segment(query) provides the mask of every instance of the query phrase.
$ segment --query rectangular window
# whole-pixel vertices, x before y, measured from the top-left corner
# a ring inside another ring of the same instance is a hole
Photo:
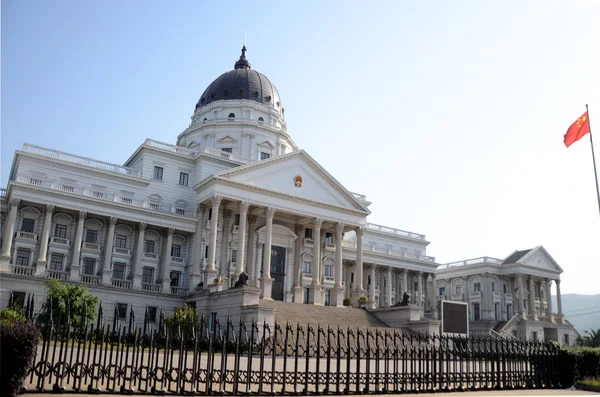
[[[204,258],[208,258],[208,252],[209,246],[207,246],[209,245],[205,246],[205,249]]]
[[[332,273],[333,266],[331,265],[326,264],[324,267],[324,276],[331,277],[333,276],[333,271]]]
[[[354,274],[355,273],[351,272],[351,281],[349,282],[353,283],[354,281]]]
[[[492,292],[495,292],[495,283],[492,282],[491,284],[491,288]]]
[[[480,304],[476,302],[474,303],[473,304],[473,317],[474,321],[476,321],[480,320]]]
[[[163,178],[163,168],[158,166],[155,166],[154,169],[153,179],[160,180],[164,179]]]
[[[113,271],[112,278],[118,280],[124,280],[125,278],[125,268],[127,266],[123,263],[114,263],[113,267]]]
[[[55,226],[55,230],[54,237],[62,238],[66,238],[67,232],[67,226],[62,224],[56,224]]]
[[[330,232],[326,232],[325,235],[325,243],[328,244],[333,244],[333,234]]]
[[[160,204],[156,203],[151,203],[153,202],[149,203],[149,207],[154,210],[159,210],[160,208]]]
[[[174,257],[180,258],[181,256],[181,245],[179,245],[173,244],[171,247],[171,256]]]
[[[439,290],[439,296],[445,296],[445,287],[440,287]]]
[[[235,214],[234,224],[235,226],[239,226],[240,224],[240,214]]]
[[[123,248],[123,249],[127,248],[127,236],[117,234],[115,240],[115,247],[118,248]]]
[[[495,312],[495,320],[498,321],[500,320],[500,303],[496,303],[494,304]]]
[[[371,284],[371,280],[372,282],[371,277],[371,275],[368,275],[368,283],[367,283],[370,287]]]
[[[532,334],[532,340],[537,341],[538,339],[538,333],[535,331],[533,331]]]
[[[260,152],[260,158],[261,160],[268,159],[272,156],[268,153],[262,152]]]
[[[92,193],[92,197],[96,198],[100,198],[101,199],[105,198],[105,193],[100,191],[93,191]]]
[[[305,238],[310,239],[312,239],[313,233],[313,229],[309,228],[305,228]]]
[[[304,262],[303,265],[303,272],[306,273],[311,273],[311,262]]]
[[[64,256],[63,254],[52,253],[51,257],[50,266],[50,270],[61,271],[63,270]]]
[[[188,186],[189,180],[189,175],[188,173],[180,172],[179,183],[179,185],[186,186]]]
[[[474,292],[480,292],[481,290],[481,284],[479,283],[474,283]]]
[[[303,291],[303,302],[304,304],[308,304],[309,303],[310,289],[308,288],[304,288]]]
[[[66,185],[64,184],[61,186],[61,190],[68,192],[74,192],[74,186],[72,185]]]
[[[150,240],[146,239],[144,243],[144,252],[149,253],[154,253],[155,247],[155,242],[152,240]]]
[[[16,261],[16,265],[21,266],[29,266],[29,264],[31,253],[31,249],[19,248],[17,251]]]
[[[142,283],[148,284],[152,284],[154,282],[154,278],[153,275],[154,271],[153,268],[148,267],[144,267],[142,270]]]
[[[564,334],[564,344],[567,346],[569,346],[569,334]]]
[[[231,255],[231,260],[233,263],[237,263],[237,250],[233,249],[235,250],[232,250]]]
[[[180,277],[181,273],[176,271],[171,271],[170,274],[170,286],[173,287],[179,287],[180,285]]]
[[[325,300],[324,305],[327,306],[331,306],[331,290],[326,290],[325,293]]]
[[[83,258],[83,267],[82,271],[84,275],[95,275],[95,259],[91,258]]]
[[[17,308],[21,309],[25,307],[26,296],[26,292],[18,291],[12,291],[10,297],[9,306],[7,307],[13,308]]]
[[[156,322],[157,312],[157,307],[152,307],[150,306],[146,309],[148,309],[148,321],[154,323]]]
[[[34,232],[35,220],[33,219],[28,218],[24,218],[22,221],[22,224],[21,231],[32,233]]]
[[[176,208],[176,214],[181,215],[185,215],[185,209],[180,208]]]
[[[225,147],[220,149],[223,150],[221,151],[228,153],[232,153],[233,148],[229,147]]]
[[[87,229],[86,232],[85,242],[96,244],[98,240],[98,231],[89,229]]]
[[[503,286],[503,291],[505,295],[507,292],[507,286],[505,283]]]
[[[127,204],[132,204],[133,201],[131,197],[126,197],[122,196],[121,198],[121,202]]]
[[[127,304],[125,303],[117,303],[118,318],[121,320],[126,320],[127,310]]]

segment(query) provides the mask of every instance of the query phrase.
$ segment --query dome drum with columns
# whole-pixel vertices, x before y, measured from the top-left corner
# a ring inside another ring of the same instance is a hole
[[[251,69],[244,46],[234,69],[223,74],[207,86],[196,105],[190,125],[177,137],[176,145],[146,139],[122,166],[29,144],[15,153],[8,186],[0,196],[1,229],[0,272],[2,279],[0,307],[34,292],[37,306],[44,300],[47,278],[83,285],[102,300],[109,322],[112,305],[134,310],[139,323],[146,308],[160,309],[166,314],[185,303],[195,303],[198,313],[236,319],[273,322],[276,311],[285,310],[285,303],[342,306],[346,298],[358,307],[359,298],[366,297],[368,312],[389,326],[406,327],[415,331],[439,332],[438,305],[446,277],[449,286],[460,279],[462,268],[439,269],[445,277],[436,279],[437,262],[425,253],[429,244],[425,235],[368,222],[370,204],[365,195],[351,192],[305,151],[298,148],[288,133],[279,92],[266,76]],[[531,336],[532,329],[548,329],[556,338],[571,331],[561,313],[555,316],[549,303],[543,308],[534,300],[528,306],[535,315],[520,319],[520,333]],[[472,304],[482,301],[482,317],[489,322],[477,329],[490,330],[514,311],[502,309],[514,298],[503,294],[498,317],[492,311],[499,295],[487,286],[483,290],[494,298],[466,297]],[[549,268],[536,274],[528,291],[543,288],[534,283],[549,277],[558,287],[560,269],[544,250],[539,249],[522,260]],[[247,286],[235,289],[235,284],[241,274],[248,274]],[[409,307],[397,308],[405,293],[411,297]],[[506,272],[521,265],[504,266]],[[268,308],[280,300],[283,306]],[[490,272],[485,261],[481,271]]]

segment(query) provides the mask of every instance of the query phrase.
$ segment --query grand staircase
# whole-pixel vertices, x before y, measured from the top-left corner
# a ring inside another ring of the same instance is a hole
[[[268,300],[260,300],[260,306],[274,309],[274,313],[275,321],[282,325],[288,322],[292,325],[298,323],[303,326],[309,324],[314,325],[329,326],[333,328],[339,327],[344,329],[350,327],[351,329],[362,328],[388,328],[387,325],[380,321],[367,311],[363,309],[348,307],[332,307],[290,303]]]

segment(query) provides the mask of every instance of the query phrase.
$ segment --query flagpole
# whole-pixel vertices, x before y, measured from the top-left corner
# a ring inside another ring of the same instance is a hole
[[[597,170],[596,166],[594,150],[592,134],[591,128],[591,124],[588,106],[588,104],[586,104],[586,111],[588,119],[588,124],[590,132],[589,131],[590,137],[590,142],[591,146],[593,163],[594,167],[595,180],[597,193],[599,211],[600,213],[600,190],[599,186]]]

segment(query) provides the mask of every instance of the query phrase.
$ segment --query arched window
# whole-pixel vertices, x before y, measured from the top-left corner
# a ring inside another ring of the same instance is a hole
[[[235,114],[233,113],[231,113],[227,116],[230,118],[235,118]]]
[[[203,121],[206,122],[207,120],[207,118],[204,118]]]
[[[260,122],[264,122],[264,121],[263,117],[259,117],[258,120]]]

